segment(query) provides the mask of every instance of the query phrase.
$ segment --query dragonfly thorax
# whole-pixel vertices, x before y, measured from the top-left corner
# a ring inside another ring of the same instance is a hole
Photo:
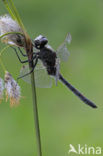
[[[43,64],[46,68],[49,75],[55,75],[56,73],[56,59],[57,57],[55,52],[50,49],[46,47],[42,47],[44,48],[41,48],[39,54],[39,58],[42,62]]]

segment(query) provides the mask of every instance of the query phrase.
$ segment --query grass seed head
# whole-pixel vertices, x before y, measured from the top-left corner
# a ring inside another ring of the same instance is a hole
[[[22,35],[23,33],[21,28],[16,21],[12,19],[9,15],[3,15],[5,16],[0,16],[0,36],[5,35],[3,34],[7,34],[7,35],[3,36],[2,38],[2,42],[12,45],[23,47],[25,46],[25,39],[23,35]],[[8,34],[7,33],[11,33],[13,34]]]
[[[7,101],[9,97],[10,101],[10,105],[11,107],[14,106],[18,105],[21,97],[20,86],[18,84],[13,78],[9,72],[5,72],[5,82],[6,96],[6,101]]]

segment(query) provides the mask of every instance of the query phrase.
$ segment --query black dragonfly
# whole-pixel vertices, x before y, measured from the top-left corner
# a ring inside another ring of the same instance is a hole
[[[93,108],[97,108],[97,107],[93,102],[88,99],[82,94],[73,86],[64,78],[60,72],[60,61],[67,61],[69,56],[69,52],[67,48],[67,43],[68,45],[71,41],[71,34],[70,36],[69,32],[64,41],[59,47],[56,51],[53,50],[49,44],[48,46],[48,42],[47,38],[41,35],[40,35],[33,40],[33,43],[34,51],[37,51],[33,53],[33,61],[34,63],[33,68],[30,72],[28,65],[24,65],[21,69],[20,71],[20,75],[19,79],[21,78],[25,81],[29,83],[30,83],[30,74],[34,69],[34,71],[36,86],[42,88],[50,88],[52,85],[52,78],[54,78],[57,86],[58,79],[59,80],[68,88],[81,100],[86,104],[92,107]],[[18,57],[22,64],[23,63],[29,62],[27,61],[29,60],[25,61],[21,61],[19,56],[16,50],[17,49],[13,49],[15,50]],[[26,56],[21,50],[19,47],[19,50],[23,56]]]

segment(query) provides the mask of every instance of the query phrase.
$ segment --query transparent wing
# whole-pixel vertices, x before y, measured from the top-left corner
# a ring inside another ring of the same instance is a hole
[[[27,73],[29,73],[30,69],[29,71],[29,66],[27,65],[23,65],[20,71],[20,76],[19,74],[20,77],[26,74]],[[26,76],[22,78],[25,82],[30,83],[31,82],[30,79],[30,75]]]
[[[56,85],[57,87],[57,83],[59,79],[60,69],[60,61],[58,57],[56,60],[56,76],[55,77]]]
[[[52,84],[52,78],[48,75],[46,70],[44,66],[43,66],[41,61],[39,60],[37,65],[35,69],[34,70],[35,81],[36,87],[43,88],[51,88]],[[20,71],[20,76],[22,76],[29,72],[30,70],[29,71],[29,67],[30,66],[26,65],[22,67]],[[30,83],[31,83],[30,76],[29,74],[28,76],[26,76],[22,78],[25,82]]]
[[[71,42],[71,38],[72,40],[70,33],[68,33],[63,43],[58,47],[57,52],[56,52],[58,57],[63,61],[67,61],[70,54],[68,48],[67,49],[67,44],[70,44]]]
[[[70,33],[68,33],[65,39],[65,43],[66,41],[69,45],[71,42],[72,38]]]

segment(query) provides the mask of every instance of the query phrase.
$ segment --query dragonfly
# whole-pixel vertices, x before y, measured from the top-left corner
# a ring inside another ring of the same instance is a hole
[[[17,26],[17,23],[16,25],[18,29],[15,30],[9,29],[14,32],[8,32],[2,35],[2,36],[11,34],[10,36],[6,36],[8,37],[6,41],[10,44],[12,45],[12,47],[16,53],[16,54],[18,58],[21,63],[27,63],[27,61],[29,65],[27,65],[23,66],[20,72],[20,75],[19,80],[21,77],[24,81],[29,82],[30,82],[30,74],[34,72],[36,84],[37,87],[41,87],[45,88],[53,86],[52,85],[52,77],[55,78],[57,86],[58,79],[60,81],[77,96],[86,104],[92,107],[93,108],[97,108],[97,107],[93,102],[88,99],[83,95],[73,86],[64,78],[60,72],[60,62],[61,60],[65,61],[68,60],[69,53],[68,51],[67,44],[71,42],[71,36],[72,35],[68,34],[65,40],[62,44],[56,51],[52,49],[50,45],[48,45],[48,39],[45,37],[41,35],[40,35],[37,37],[32,41],[28,34],[27,34],[26,30],[14,5],[12,1],[13,0],[2,0],[5,6],[13,19],[18,23],[20,27]],[[27,60],[23,61],[21,60],[16,48],[14,47],[13,46],[14,45],[18,47],[20,53],[25,57],[27,57]],[[21,46],[26,52],[26,54],[23,53],[21,49]],[[36,51],[33,52],[33,49],[36,49]],[[12,41],[8,42],[8,40],[9,39]],[[15,43],[13,45],[11,43]],[[10,26],[10,25],[11,24],[7,25]],[[14,37],[13,35],[14,33]],[[14,39],[15,37],[15,41]]]
[[[91,101],[87,98],[81,93],[68,81],[64,78],[60,72],[60,62],[63,61],[67,61],[69,57],[70,54],[68,48],[67,49],[68,43],[69,45],[71,41],[71,37],[70,33],[68,33],[63,43],[58,47],[56,51],[52,49],[52,48],[48,43],[48,39],[45,37],[41,35],[40,35],[33,40],[33,45],[34,49],[33,58],[34,65],[31,71],[30,70],[28,65],[23,65],[20,71],[20,75],[18,79],[22,78],[25,82],[30,83],[30,73],[34,71],[35,80],[36,84],[36,87],[43,88],[48,88],[52,87],[53,79],[51,78],[54,78],[57,86],[58,80],[60,81],[70,90],[82,101],[93,108],[97,108],[97,106]],[[14,50],[15,50],[18,57],[22,64],[28,62],[28,60],[24,61],[21,61],[17,52],[15,48]],[[21,50],[19,47],[19,49],[20,53],[24,56],[25,56]]]

